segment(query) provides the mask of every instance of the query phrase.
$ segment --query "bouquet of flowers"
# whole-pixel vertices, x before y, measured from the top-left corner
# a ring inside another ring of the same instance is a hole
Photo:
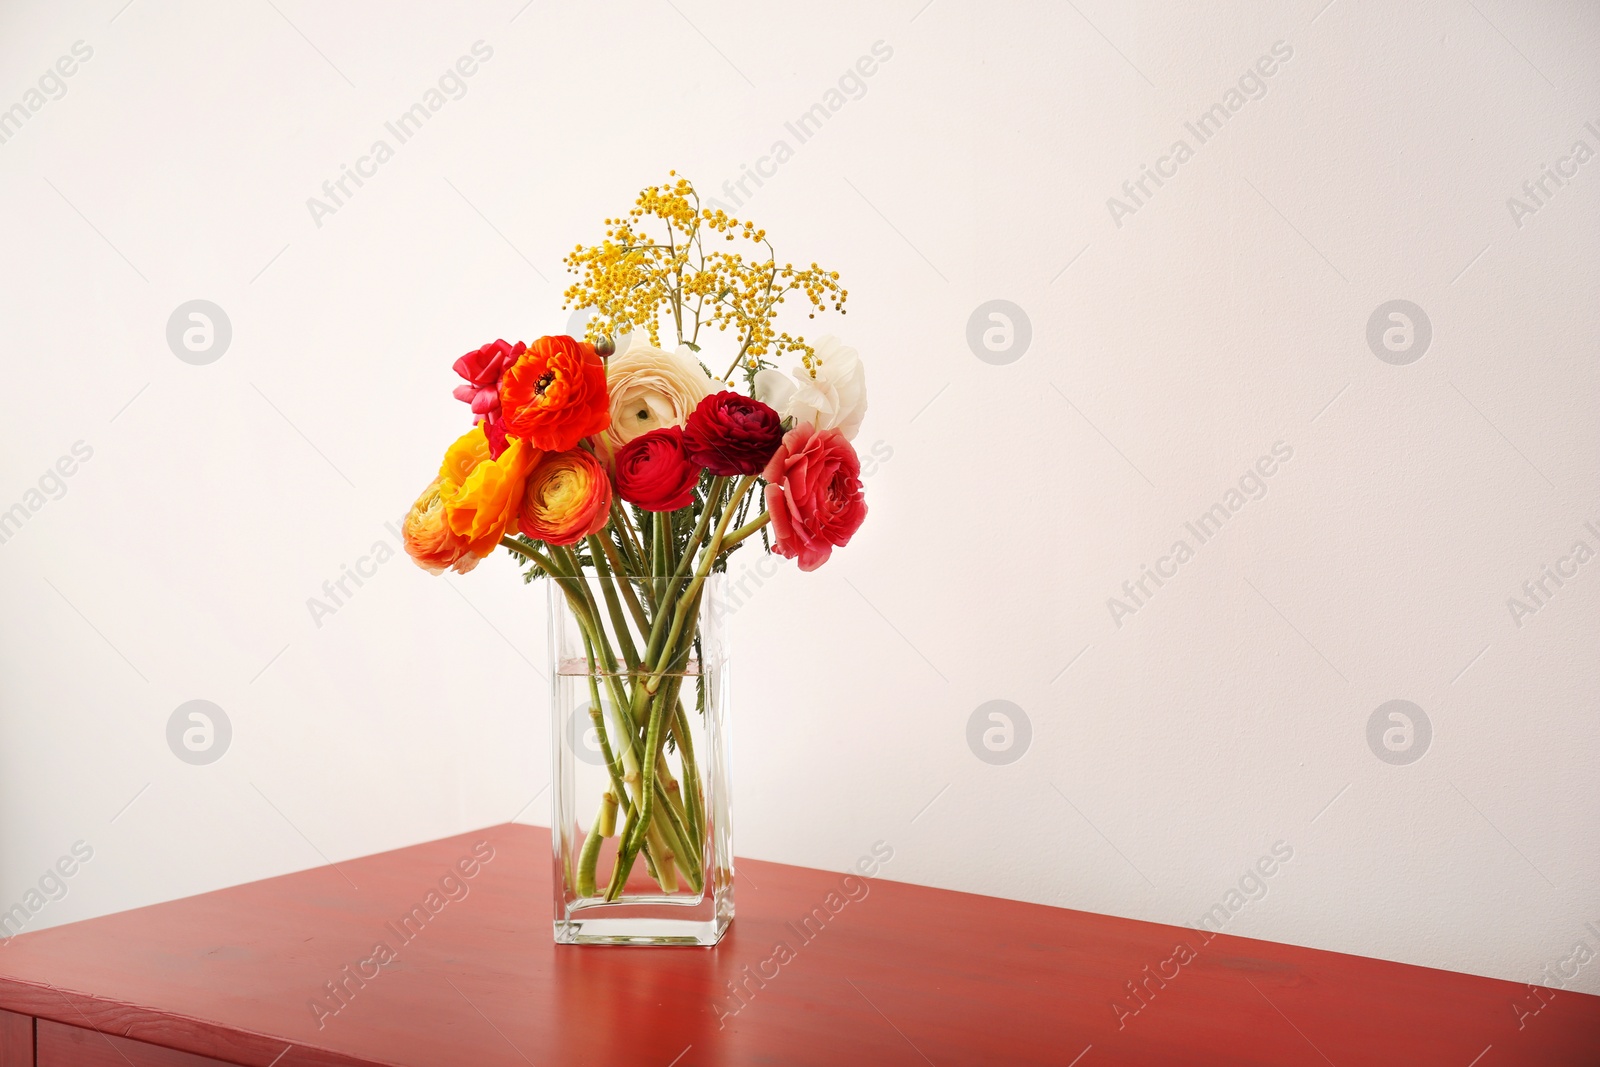
[[[448,448],[439,472],[414,504],[403,526],[406,550],[426,570],[466,573],[498,548],[514,554],[529,580],[546,579],[558,586],[581,636],[590,720],[607,773],[596,814],[575,861],[565,856],[562,874],[573,900],[618,901],[640,856],[661,893],[701,892],[720,869],[710,861],[707,792],[694,751],[691,715],[681,685],[700,662],[700,607],[708,577],[724,569],[731,553],[751,542],[813,571],[849,541],[865,519],[859,461],[852,444],[866,408],[864,373],[857,352],[829,336],[811,342],[779,325],[786,304],[804,305],[808,319],[831,309],[843,314],[846,297],[837,272],[779,262],[763,229],[701,205],[692,184],[674,173],[669,183],[644,189],[625,217],[607,220],[604,240],[565,257],[576,280],[564,293],[569,307],[594,309],[585,337],[543,336],[530,345],[499,340],[459,357],[453,368],[464,380],[453,395],[471,406],[474,425]],[[612,870],[602,882],[597,869],[608,839]],[[675,351],[660,348],[663,322],[676,333]]]

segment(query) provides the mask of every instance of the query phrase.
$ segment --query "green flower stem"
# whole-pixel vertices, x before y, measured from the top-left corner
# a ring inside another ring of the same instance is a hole
[[[665,530],[663,539],[664,555],[664,573],[669,574],[675,573],[676,565],[676,512],[663,513]]]
[[[587,680],[590,692],[590,715],[598,735],[611,783],[601,799],[601,804],[582,849],[576,873],[568,872],[580,896],[594,896],[596,889],[596,867],[603,838],[615,831],[615,815],[619,803],[624,806],[627,818],[632,821],[636,815],[636,808],[625,785],[624,764],[612,749],[605,725],[596,675],[599,671],[595,650],[594,621],[589,615],[587,605],[579,603],[569,592],[569,603],[579,621],[582,631],[588,665]],[[647,854],[647,865],[653,872],[659,868]]]
[[[552,558],[563,567],[563,577],[583,600],[591,620],[597,631],[597,643],[605,656],[610,670],[619,671],[615,657],[605,631],[601,614],[581,565],[572,549],[566,546],[550,546]]]
[[[631,836],[624,841],[618,855],[606,899],[613,902],[621,892],[638,852],[643,846],[653,821],[657,764],[656,754],[663,743],[661,710],[664,703],[664,694],[659,694],[653,701],[645,741],[645,751],[648,757],[643,766],[644,787],[642,791],[644,800]]]
[[[649,570],[659,611],[665,600],[665,586],[662,578],[665,574],[664,531],[664,520],[661,513],[651,513],[650,522],[651,544],[650,566]]]
[[[676,743],[682,770],[682,795],[679,799],[683,807],[686,824],[684,835],[687,840],[695,844],[703,857],[705,834],[702,786],[686,713],[679,695],[683,679],[678,678],[673,681],[669,694],[671,712],[668,727]],[[703,666],[699,684],[705,685]]]
[[[618,531],[618,538],[629,561],[630,566],[622,569],[641,574],[645,566],[644,554],[633,522],[620,500],[613,498],[610,510],[611,517],[610,522],[614,529]]]
[[[702,839],[694,830],[694,822],[689,812],[684,789],[672,776],[663,746],[657,753],[657,791],[662,807],[678,838],[683,842],[684,850],[679,853],[680,864],[698,891],[702,854]],[[690,774],[694,767],[692,741],[685,735],[679,739],[678,749],[685,782],[691,782]],[[667,708],[675,708],[677,704],[677,693],[682,681],[681,677],[675,677],[669,687]],[[666,725],[670,729],[670,717]],[[697,788],[697,774],[694,783]]]
[[[640,849],[645,845],[654,815],[655,785],[657,778],[658,762],[654,755],[661,741],[659,719],[653,712],[646,725],[645,752],[651,754],[645,762],[642,776],[647,787],[640,790],[645,799],[630,832],[621,838],[606,899],[615,900],[625,885],[628,875]]]
[[[611,750],[604,723],[596,676],[604,677],[615,708],[628,707],[628,696],[620,681],[620,670],[594,614],[595,609],[589,599],[574,595],[571,586],[582,586],[583,579],[563,576],[551,579],[562,583],[568,596],[569,606],[573,611],[582,631],[589,668],[587,680],[591,691],[591,717],[595,720],[609,768],[617,762]],[[623,730],[620,735],[628,740],[628,746],[623,753],[622,768],[636,774],[638,765],[637,741],[631,730]],[[627,800],[627,792],[622,786],[624,775],[613,773],[613,788],[618,789],[623,799]],[[601,653],[597,664],[596,647]]]
[[[602,794],[600,810],[585,840],[580,856],[575,882],[578,895],[592,898],[596,893],[596,871],[599,855],[604,839],[616,833],[616,819],[619,803],[615,794],[609,790]]]
[[[630,839],[637,824],[639,814],[636,809],[627,814],[618,833],[619,847],[618,857],[613,864],[612,873],[604,894],[604,899],[613,900],[612,887],[618,884],[618,872],[621,853],[620,844]]]
[[[584,625],[586,619],[589,632],[600,652],[608,686],[618,706],[624,708],[631,707],[633,702],[622,683],[622,676],[634,677],[633,663],[628,671],[624,671],[612,649],[602,624],[599,609],[575,556],[568,548],[554,549],[554,557],[565,562],[568,569],[559,580],[568,586],[569,603],[575,600],[572,592],[574,588],[585,610],[579,616],[580,625]],[[626,625],[622,624],[621,633],[626,635]],[[612,616],[615,623],[619,613]]]
[[[666,651],[676,646],[683,628],[686,610],[690,604],[698,602],[699,593],[715,559],[720,554],[722,541],[733,512],[731,508],[725,510],[711,541],[703,552],[693,580],[685,593],[679,600],[675,610],[671,629],[651,677],[645,683],[646,691],[653,694],[658,690],[667,662]],[[755,480],[755,475],[743,477],[734,493],[736,498],[743,495]]]
[[[614,900],[624,884],[630,869],[645,841],[645,832],[649,829],[653,814],[657,766],[665,743],[664,719],[670,697],[675,704],[675,686],[659,689],[660,680],[669,666],[676,670],[682,670],[692,650],[692,635],[669,661],[665,656],[651,679],[657,688],[647,688],[652,698],[645,742],[644,778],[648,788],[644,789],[645,802],[632,837],[624,840],[618,855],[607,899]],[[686,599],[676,610],[677,621],[681,622],[686,602],[698,600],[698,588],[694,588]],[[668,647],[674,647],[681,626],[676,625]],[[702,570],[709,568],[709,559],[702,564]]]
[[[630,742],[622,752],[627,772],[623,780],[635,791],[636,803],[628,806],[629,825],[635,828],[633,835],[625,833],[620,840],[627,841],[632,836],[639,836],[655,822],[659,822],[658,832],[672,852],[681,857],[695,857],[700,852],[686,836],[687,824],[668,788],[674,784],[670,778],[646,771],[640,741],[630,724],[620,721],[622,716],[619,711],[617,727]],[[702,881],[697,870],[687,870],[696,893],[702,889]],[[666,813],[666,820],[655,819],[653,813],[658,803]]]
[[[651,512],[652,547],[651,570],[652,575],[659,577],[667,574],[665,567],[666,555],[665,551],[666,527],[667,514],[659,512]]]
[[[608,791],[602,795],[602,803],[599,816],[594,824],[593,831],[603,838],[614,836],[616,832],[616,816],[621,804],[614,793]]]
[[[611,789],[616,795],[616,799],[627,806],[627,810],[632,811],[633,806],[624,784],[625,765],[612,749],[604,722],[602,704],[596,679],[597,666],[592,639],[585,632],[584,641],[590,669],[587,678],[591,696],[590,715],[596,729],[611,780]]]
[[[674,697],[674,715],[671,725],[682,765],[684,793],[683,799],[688,826],[688,836],[695,842],[704,842],[704,814],[700,778],[688,727],[687,716],[681,701]],[[704,685],[704,672],[702,667],[701,684]]]
[[[660,641],[665,635],[665,624],[668,613],[666,601],[677,595],[689,568],[695,552],[703,539],[712,517],[712,509],[708,506],[703,509],[695,529],[691,534],[664,598],[659,603],[646,645],[646,663],[654,663],[660,652]],[[719,498],[726,480],[715,476],[708,491],[708,500],[714,496]]]
[[[583,844],[575,877],[575,888],[580,897],[593,897],[596,892],[596,869],[600,850],[604,837],[592,827]]]
[[[623,762],[629,776],[641,783],[636,786],[637,804],[645,806],[647,779],[643,773],[645,754],[638,726],[630,721],[625,710],[629,707],[629,698],[622,684],[614,658],[601,642],[606,680],[611,691],[617,720],[615,728],[628,743],[622,752]],[[680,805],[672,803],[668,791],[675,784],[669,771],[657,777],[653,787],[657,798],[667,802],[668,817],[675,823],[676,836],[681,836],[686,825]],[[680,854],[689,854],[680,846],[677,850]]]
[[[617,707],[629,707],[629,698],[621,682],[621,670],[600,626],[598,608],[571,550],[557,549],[552,555],[565,564],[565,568],[556,567],[552,571],[555,580],[563,583],[585,636],[586,652],[598,647],[606,681]],[[642,773],[644,752],[640,750],[637,735],[630,727],[622,733],[630,743],[624,751],[624,763],[629,773],[623,780],[631,777],[638,782],[636,804],[641,809],[649,808],[648,800],[658,794],[665,803],[670,826],[661,829],[660,834],[675,853],[684,856],[696,855],[698,850],[687,848],[683,841],[685,822],[681,811],[675,809],[668,788],[672,781],[669,774],[664,782],[658,777],[652,783],[650,775]],[[638,824],[641,828],[649,828],[649,819],[641,810]],[[690,877],[696,892],[700,892],[701,882],[696,873]],[[591,657],[590,683],[593,692],[594,661]],[[597,724],[604,738],[604,726],[602,718]],[[653,872],[660,870],[659,866],[650,862]]]
[[[536,563],[550,575],[556,575],[560,572],[550,559],[536,549],[510,537],[506,536],[501,539],[501,545],[511,551],[518,554],[531,561]]]
[[[702,513],[692,534],[685,546],[685,551],[674,571],[674,577],[680,578],[687,577],[692,564],[694,553],[703,540],[710,523],[715,520],[720,505],[726,492],[728,479],[723,476],[714,476],[708,488]]]
[[[631,635],[627,620],[624,616],[609,564],[604,553],[599,547],[599,539],[591,535],[588,539],[596,572],[618,642],[630,670],[638,667],[641,661]]]
[[[666,815],[666,823],[658,831],[672,852],[680,857],[698,859],[700,850],[688,834],[687,820],[679,800],[672,795],[677,785],[668,769],[661,774],[659,746],[640,745],[641,740],[631,723],[621,722],[618,727],[629,741],[623,757],[629,777],[636,780],[638,814],[635,835],[639,837],[652,827],[654,806],[658,802]],[[608,683],[618,708],[628,707],[628,698],[621,684],[620,669],[613,654],[601,635],[593,639],[600,649]],[[696,892],[701,890],[703,881],[697,868],[685,870]],[[597,628],[596,609],[591,597],[587,606],[591,626]],[[656,752],[656,759],[652,760],[646,754]],[[572,579],[581,585],[583,579]]]
[[[723,509],[732,505],[734,498],[728,494],[725,482],[721,492],[717,493],[715,499],[715,509],[716,513],[715,518],[720,519]]]
[[[673,779],[662,748],[657,750],[658,782],[663,784],[657,790],[659,799],[665,801],[663,809],[687,848],[680,856],[685,872],[698,892],[703,880],[702,839],[694,829],[696,821],[689,813],[687,797],[698,796],[699,783],[693,748],[693,739],[685,730],[677,739],[679,756],[686,782],[690,782],[691,790],[686,793]],[[636,679],[634,691],[636,705],[641,711],[648,706],[648,696],[643,697],[642,688]],[[683,678],[674,676],[669,707],[677,708],[676,694]],[[692,636],[685,642],[682,658],[685,662],[692,648]]]
[[[703,875],[701,869],[701,847],[689,834],[685,817],[681,813],[680,786],[674,781],[669,789],[663,787],[659,776],[654,791],[659,805],[667,816],[666,821],[654,817],[650,829],[660,833],[672,853],[678,857],[680,870],[688,877],[691,887],[696,894],[703,889]]]
[[[644,850],[646,862],[656,880],[671,879],[675,871],[662,857],[666,853],[673,854],[695,894],[704,890],[704,863],[701,852],[704,824],[698,768],[694,767],[693,740],[685,730],[678,733],[678,753],[684,762],[688,791],[675,782],[665,760],[664,735],[652,742],[646,719],[645,737],[640,737],[618,711],[618,726],[630,740],[624,752],[628,781],[633,783],[639,799],[637,810],[631,805],[633,832],[622,835],[618,861],[621,873],[613,879],[613,888],[620,893],[640,849]],[[659,717],[661,706],[678,710],[677,687],[683,680],[675,675],[659,697],[653,718]],[[691,650],[691,643],[686,643],[676,665],[682,665]],[[654,761],[645,756],[645,752],[654,752]],[[664,880],[661,888],[673,891]]]
[[[764,512],[759,516],[745,525],[738,528],[725,538],[720,547],[720,552],[727,552],[768,524],[771,518],[770,513]]]
[[[701,851],[699,839],[690,832],[691,823],[682,798],[682,791],[666,760],[664,748],[659,745],[655,748],[655,773],[652,794],[671,824],[673,835],[681,841],[683,847],[675,849],[681,858],[698,860]],[[642,773],[649,747],[647,743],[649,713],[630,725],[629,770],[649,782],[649,776]],[[680,742],[680,760],[685,760],[685,774],[694,764],[692,739],[685,736]],[[636,700],[642,689],[636,686],[634,692]],[[691,873],[691,882],[699,883],[699,879]],[[639,790],[643,796],[646,789],[642,784]],[[645,731],[646,737],[640,737],[639,730]],[[618,712],[617,719],[622,720],[623,716]]]
[[[630,578],[626,561],[609,538],[602,534],[589,536],[592,554],[596,554],[596,545],[600,548],[610,563],[613,575],[641,635],[648,634],[650,628],[647,614],[635,594],[633,582]]]
[[[623,780],[633,785],[641,830],[649,828],[655,804],[659,804],[666,815],[666,824],[660,831],[674,852],[682,857],[697,857],[700,851],[693,840],[687,836],[688,824],[680,802],[672,794],[678,787],[669,770],[662,773],[658,760],[654,775],[645,771],[646,762],[643,741],[631,723],[625,721],[622,711],[618,711],[616,729],[629,741],[623,752],[623,762],[627,772]],[[700,880],[696,873],[691,873],[691,882],[699,892]]]
[[[654,876],[665,893],[676,893],[679,888],[677,873],[680,858],[666,842],[657,821],[646,826],[646,847],[656,860],[656,872]]]
[[[647,871],[650,877],[661,884],[662,878],[656,859],[657,855],[665,849],[659,840],[651,840],[648,835],[641,850],[645,858]],[[627,818],[619,835],[619,842],[627,839],[633,835],[638,825],[637,812],[633,817]],[[606,888],[601,894],[602,899],[610,901],[611,882],[615,882],[617,871],[613,866],[612,876]]]

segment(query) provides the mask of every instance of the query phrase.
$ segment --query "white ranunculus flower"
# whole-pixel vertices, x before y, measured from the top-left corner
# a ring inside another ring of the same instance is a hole
[[[673,354],[636,341],[622,353],[612,357],[607,364],[607,381],[613,423],[604,436],[611,449],[618,448],[646,432],[662,427],[681,427],[698,404],[719,387],[706,372],[693,350],[683,346]]]
[[[848,441],[856,436],[867,408],[865,373],[857,351],[830,335],[821,338],[814,347],[817,364],[814,375],[802,365],[792,370],[793,381],[776,369],[763,369],[754,377],[755,396],[779,412],[781,416],[794,418],[796,424],[809,423],[817,430],[838,429]]]

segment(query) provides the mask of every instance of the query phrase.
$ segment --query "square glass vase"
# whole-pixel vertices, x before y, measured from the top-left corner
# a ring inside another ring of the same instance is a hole
[[[712,946],[721,939],[734,915],[727,651],[722,623],[727,612],[722,576],[634,577],[585,571],[580,577],[543,578],[548,587],[553,771],[554,937],[559,945]]]

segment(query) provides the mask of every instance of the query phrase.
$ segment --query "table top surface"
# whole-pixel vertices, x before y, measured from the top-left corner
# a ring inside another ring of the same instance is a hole
[[[741,859],[734,926],[717,949],[556,947],[551,932],[549,832],[538,827],[503,826],[16,937],[0,947],[0,1008],[256,1067],[604,1065],[674,1067],[720,1064],[1049,1065],[1091,1067],[1109,1064],[1283,1065],[1442,1064],[1466,1067],[1600,1065],[1600,997],[1235,937],[872,879],[845,883],[840,873]],[[396,925],[416,905],[427,909],[427,924]],[[445,880],[463,859],[475,859],[473,877]],[[380,942],[394,952],[390,963],[373,963]],[[828,921],[800,929],[800,919],[820,912]]]

